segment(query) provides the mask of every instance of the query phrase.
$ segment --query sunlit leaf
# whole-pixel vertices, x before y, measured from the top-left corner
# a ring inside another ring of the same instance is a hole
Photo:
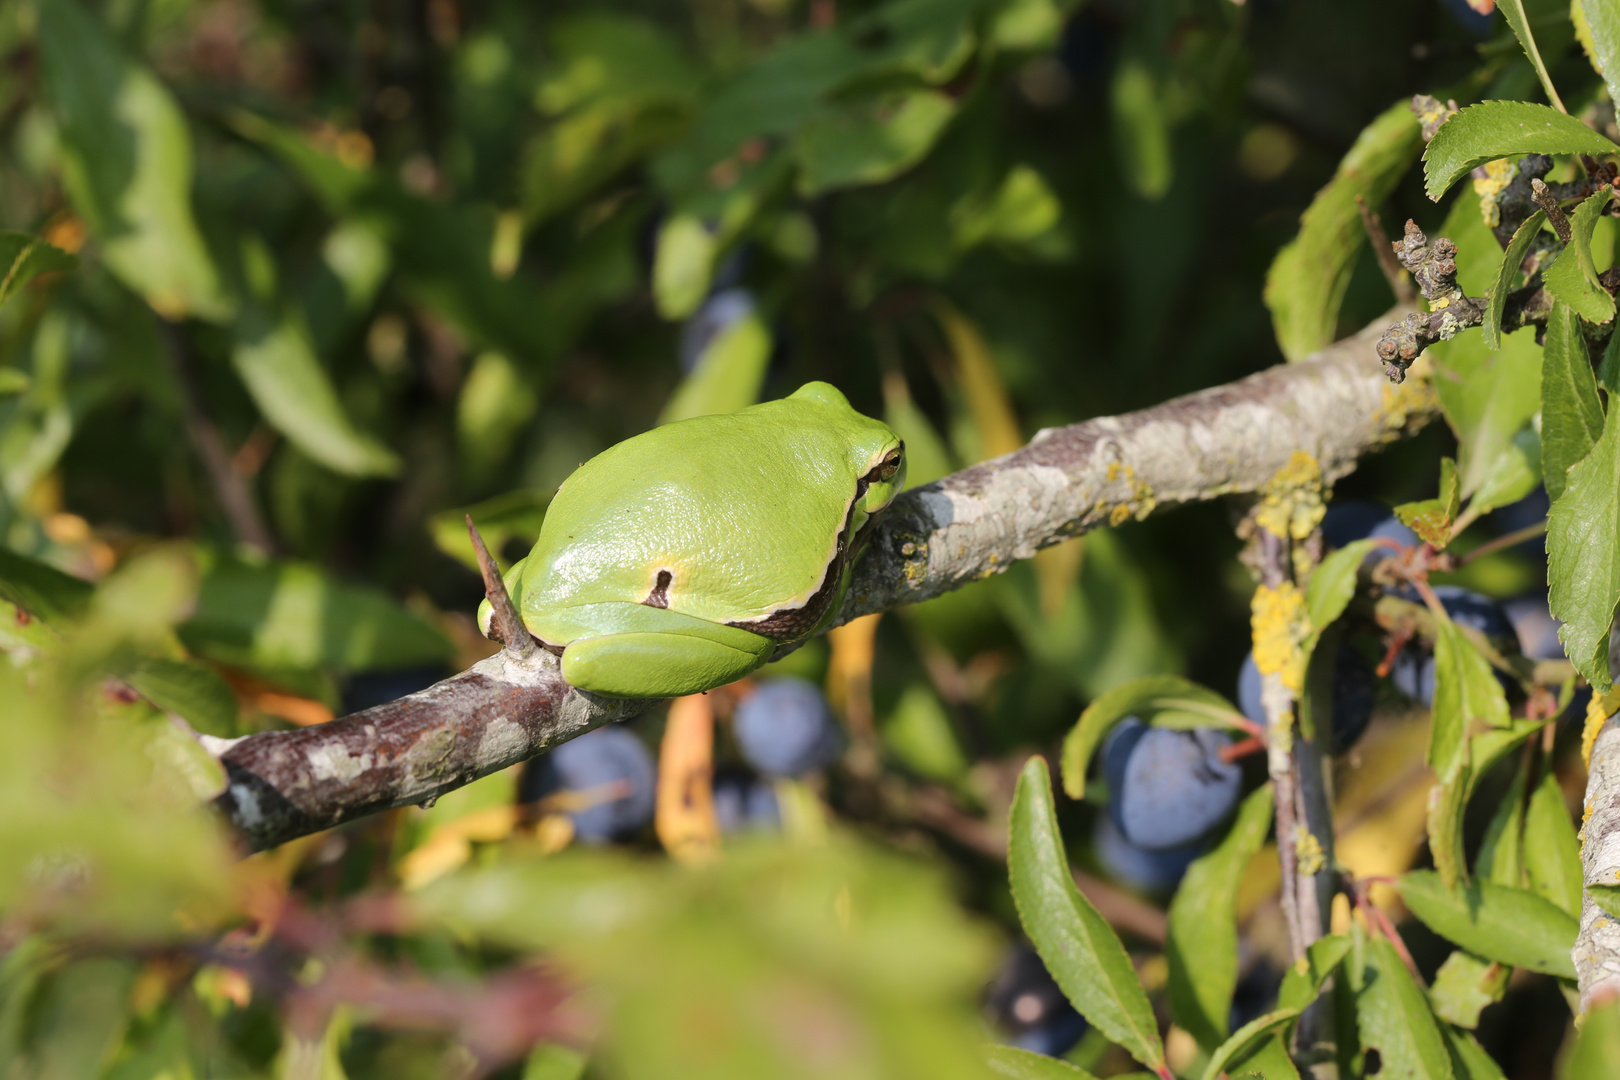
[[[1017,1080],[1093,1080],[1092,1075],[1079,1067],[1049,1056],[1014,1047],[1000,1045],[988,1047],[987,1054],[990,1069],[995,1075]]]
[[[1353,596],[1358,572],[1366,555],[1378,545],[1375,540],[1367,539],[1352,542],[1326,556],[1312,572],[1306,588],[1306,605],[1312,629],[1319,634],[1340,617]]]
[[[1429,350],[1434,372],[1435,391],[1447,420],[1458,439],[1459,495],[1464,498],[1478,494],[1502,456],[1513,449],[1515,435],[1524,429],[1540,404],[1543,359],[1534,328],[1525,328],[1507,337],[1493,353],[1482,336],[1464,333]]]
[[[831,107],[805,121],[794,143],[794,154],[800,166],[798,188],[802,195],[812,196],[837,188],[879,183],[891,179],[920,160],[933,145],[956,112],[956,105],[948,95],[930,90],[898,91]]]
[[[1296,1009],[1302,1011],[1314,1001],[1329,977],[1338,967],[1352,947],[1351,939],[1342,935],[1328,935],[1311,944],[1306,951],[1306,955],[1293,963],[1284,974],[1278,995],[1278,1009]]]
[[[1477,722],[1500,728],[1507,727],[1511,719],[1503,689],[1489,662],[1476,646],[1451,619],[1436,617],[1435,622],[1435,693],[1432,708],[1433,723],[1428,759],[1439,778],[1449,779],[1463,762],[1467,734]]]
[[[1563,112],[1564,106],[1552,83],[1525,8],[1524,0],[1497,0],[1497,6],[1502,11],[1538,76],[1547,99],[1559,110]]]
[[[1615,312],[1615,299],[1599,282],[1591,246],[1593,232],[1600,217],[1614,193],[1612,188],[1604,186],[1583,201],[1570,217],[1572,236],[1570,241],[1543,270],[1542,275],[1546,288],[1560,301],[1590,322],[1603,323],[1612,319]]]
[[[64,573],[49,565],[27,557],[0,546],[0,597],[47,621],[61,621],[81,614],[89,603],[94,587],[91,583]]]
[[[1471,1033],[1442,1022],[1440,1027],[1450,1053],[1455,1080],[1506,1080],[1503,1072],[1490,1055],[1479,1044]]]
[[[148,656],[137,661],[124,676],[130,684],[157,707],[180,716],[197,732],[221,737],[237,736],[237,700],[229,684],[211,669],[197,662]]]
[[[1395,512],[1399,519],[1413,529],[1428,544],[1439,550],[1448,545],[1451,538],[1451,529],[1460,508],[1461,486],[1455,463],[1451,458],[1441,458],[1439,497],[1396,506]]]
[[[1217,1080],[1226,1072],[1238,1073],[1242,1064],[1254,1051],[1292,1025],[1299,1018],[1300,1010],[1289,1008],[1269,1012],[1246,1024],[1212,1052],[1203,1074],[1203,1080]]]
[[[1579,839],[1556,778],[1549,771],[1531,794],[1526,812],[1524,827],[1524,857],[1528,888],[1542,896],[1575,917],[1579,917],[1583,878]]]
[[[1088,705],[1065,739],[1062,754],[1062,773],[1065,792],[1073,799],[1084,798],[1087,770],[1092,756],[1112,728],[1130,715],[1155,726],[1194,728],[1225,724],[1235,726],[1242,716],[1225,698],[1178,675],[1152,675],[1130,681],[1099,696]]]
[[[1437,1016],[1447,1022],[1466,1028],[1473,1028],[1477,1025],[1481,1009],[1501,999],[1511,970],[1508,966],[1479,958],[1459,949],[1452,953],[1438,971],[1429,990],[1429,996]]]
[[[1255,790],[1244,801],[1228,833],[1214,850],[1193,862],[1176,893],[1169,911],[1169,932],[1164,951],[1168,962],[1168,991],[1172,1012],[1178,1023],[1211,1052],[1226,1039],[1233,992],[1237,983],[1238,955],[1236,903],[1238,891],[1248,864],[1265,840],[1272,819],[1272,795],[1269,783]]]
[[[719,332],[699,357],[697,366],[681,383],[659,417],[660,424],[698,416],[733,412],[757,403],[764,382],[773,344],[771,334],[759,311],[750,311]]]
[[[1483,339],[1490,349],[1499,349],[1502,341],[1501,324],[1507,298],[1520,272],[1524,260],[1533,241],[1546,224],[1546,212],[1538,210],[1527,218],[1515,232],[1504,253],[1494,286],[1490,292],[1485,320],[1482,326]]]
[[[1620,101],[1620,10],[1604,0],[1578,0],[1575,8],[1584,18],[1586,33],[1581,40],[1594,68],[1603,76],[1612,101]]]
[[[1597,692],[1608,692],[1612,683],[1608,656],[1611,625],[1620,596],[1620,422],[1611,411],[1590,454],[1569,468],[1565,492],[1553,506],[1548,518],[1549,602],[1552,614],[1562,622],[1558,635],[1570,660]]]
[[[1477,881],[1465,889],[1447,889],[1433,871],[1413,871],[1401,876],[1396,886],[1408,908],[1433,931],[1478,956],[1569,979],[1576,977],[1570,954],[1578,930],[1575,918],[1545,899],[1527,890]]]
[[[1603,155],[1616,152],[1617,146],[1577,119],[1548,106],[1516,101],[1488,101],[1466,107],[1441,125],[1424,154],[1426,187],[1430,199],[1437,201],[1454,183],[1476,167],[1499,158],[1530,153]]]
[[[1012,891],[1023,927],[1051,974],[1074,1006],[1091,1024],[1150,1068],[1161,1069],[1165,1055],[1147,995],[1138,981],[1130,959],[1111,927],[1075,886],[1055,816],[1051,786],[1044,758],[1033,756],[1021,771],[1011,811],[1008,865]]]
[[[1613,1073],[1615,1062],[1620,1060],[1620,1009],[1611,998],[1595,1005],[1586,1014],[1568,1061],[1562,1080],[1607,1080]]]
[[[1362,1052],[1378,1051],[1382,1063],[1379,1075],[1414,1080],[1452,1080],[1449,1051],[1429,1003],[1391,943],[1378,936],[1367,939],[1357,955],[1363,967],[1353,980],[1357,985],[1356,1010]]]
[[[77,258],[30,234],[5,231],[0,231],[0,268],[0,305],[4,304],[16,291],[41,274],[71,270],[77,265]]]

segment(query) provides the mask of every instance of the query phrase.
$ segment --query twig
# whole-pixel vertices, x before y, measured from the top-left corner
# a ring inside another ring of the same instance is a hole
[[[1539,178],[1533,178],[1530,183],[1533,198],[1537,206],[1545,212],[1557,235],[1563,243],[1568,244],[1573,238],[1572,228],[1557,199],[1546,184]]]
[[[1398,303],[1404,306],[1414,305],[1419,296],[1410,276],[1401,266],[1394,253],[1394,245],[1389,239],[1378,213],[1370,207],[1362,196],[1358,194],[1355,199],[1366,232],[1380,268]]]
[[[492,612],[491,628],[495,637],[503,643],[503,648],[520,661],[526,661],[537,651],[538,645],[527,629],[518,610],[512,600],[479,532],[469,514],[465,518]]]
[[[233,457],[216,425],[203,407],[190,367],[190,346],[180,327],[165,320],[160,322],[167,347],[166,354],[180,394],[185,427],[189,438],[202,460],[222,509],[238,542],[267,554],[275,554],[276,546],[244,477],[234,466]]]
[[[1001,571],[1045,546],[1096,528],[1195,501],[1260,489],[1303,448],[1313,455],[1328,483],[1351,472],[1359,458],[1425,425],[1436,413],[1435,398],[1424,384],[1393,392],[1372,363],[1376,324],[1310,358],[1125,416],[1099,418],[1042,433],[1020,450],[902,494],[886,515],[857,568],[840,620],[922,601]],[[641,713],[654,702],[602,698],[575,690],[563,680],[556,657],[542,649],[523,659],[504,649],[465,672],[415,695],[316,727],[260,733],[236,740],[204,740],[226,766],[230,786],[217,805],[256,847],[264,847],[385,809],[423,802],[597,727]]]
[[[1457,565],[1464,566],[1477,559],[1545,534],[1547,527],[1546,519],[1536,523],[1503,535],[1480,545],[1459,559]]]
[[[1617,884],[1616,868],[1620,866],[1620,721],[1611,716],[1601,727],[1592,746],[1585,802],[1589,814],[1580,832],[1584,885]],[[1620,990],[1620,923],[1595,904],[1589,892],[1583,892],[1578,935],[1572,952],[1583,1012],[1589,1011],[1597,1000]]]

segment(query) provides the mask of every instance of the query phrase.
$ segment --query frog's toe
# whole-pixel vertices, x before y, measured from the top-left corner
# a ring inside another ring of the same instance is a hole
[[[562,653],[562,673],[569,684],[581,690],[612,697],[641,698],[664,698],[703,692],[735,681],[766,663],[775,645],[770,639],[740,632],[734,644],[670,633],[620,633],[573,641]]]

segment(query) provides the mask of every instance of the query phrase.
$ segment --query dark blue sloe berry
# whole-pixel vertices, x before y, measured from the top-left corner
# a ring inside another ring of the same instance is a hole
[[[1347,646],[1341,646],[1336,658],[1334,682],[1333,725],[1334,729],[1333,752],[1340,753],[1350,748],[1363,734],[1370,722],[1376,701],[1376,680],[1372,667],[1358,652]],[[1238,684],[1238,704],[1244,715],[1253,722],[1266,727],[1266,718],[1261,699],[1261,679],[1252,652],[1247,655],[1241,668]]]
[[[814,684],[796,677],[786,676],[767,680],[737,706],[732,726],[740,754],[750,766],[762,773],[774,776],[797,776],[828,765],[837,758],[841,748],[840,732],[824,696]]]
[[[748,831],[775,831],[781,827],[781,812],[775,790],[768,781],[739,770],[728,770],[717,774],[713,783],[713,805],[720,829],[727,834]]]
[[[636,832],[652,820],[656,802],[656,765],[645,743],[621,726],[608,726],[587,733],[556,747],[533,761],[525,774],[519,798],[529,803],[560,793],[581,796],[591,804],[568,809],[578,839],[598,845]]]
[[[1325,548],[1332,550],[1362,539],[1389,539],[1407,547],[1414,546],[1420,542],[1414,531],[1400,521],[1387,506],[1377,502],[1357,500],[1340,500],[1327,507],[1321,526]],[[1391,553],[1386,548],[1369,554],[1369,559],[1379,558]]]
[[[1206,850],[1208,845],[1202,841],[1165,851],[1150,851],[1130,843],[1121,833],[1109,815],[1103,813],[1096,818],[1093,834],[1093,852],[1099,866],[1109,877],[1136,891],[1158,896],[1167,895],[1175,890],[1193,860]]]
[[[1511,647],[1519,640],[1514,624],[1500,604],[1485,596],[1455,585],[1439,585],[1433,590],[1454,623],[1477,631],[1501,644]],[[1428,647],[1414,643],[1407,646],[1395,657],[1390,670],[1390,680],[1407,697],[1420,701],[1425,707],[1432,707],[1436,678],[1433,654]],[[1509,677],[1499,671],[1495,673],[1506,691],[1515,685]],[[1415,601],[1420,599],[1414,590],[1400,589],[1397,594]]]
[[[1085,1033],[1088,1025],[1065,997],[1032,947],[1024,943],[1010,949],[986,995],[986,1004],[996,1027],[1007,1044],[1037,1053],[1057,1057],[1067,1053]]]
[[[1148,727],[1132,716],[1116,727],[1104,745],[1103,768],[1109,786],[1109,813],[1125,838],[1135,845],[1155,852],[1183,846],[1204,835],[1230,813],[1239,798],[1242,771],[1237,764],[1220,761],[1219,750],[1231,742],[1223,732],[1210,729],[1184,730]]]

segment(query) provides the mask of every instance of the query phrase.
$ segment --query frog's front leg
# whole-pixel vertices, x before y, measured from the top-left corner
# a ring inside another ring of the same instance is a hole
[[[660,609],[644,607],[635,628],[572,640],[562,654],[562,674],[571,686],[604,696],[634,698],[662,698],[698,693],[733,682],[768,662],[777,643],[757,634]]]

